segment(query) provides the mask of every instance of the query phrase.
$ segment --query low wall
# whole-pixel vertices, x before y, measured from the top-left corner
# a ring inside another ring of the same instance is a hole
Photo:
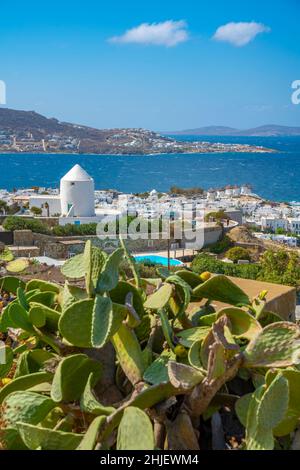
[[[228,278],[246,293],[251,300],[259,295],[262,291],[266,290],[267,292],[265,310],[271,312],[278,314],[283,320],[295,322],[296,317],[295,313],[296,311],[296,289],[292,287],[264,282],[233,277]],[[206,300],[204,299],[200,302],[192,302],[189,306],[188,311],[192,312],[201,307],[205,304]],[[213,301],[212,304],[214,308],[218,311],[230,305],[221,302]]]
[[[91,240],[93,245],[98,247],[107,252],[112,252],[119,244],[118,240],[102,240],[95,236],[65,237],[57,237],[34,233],[33,236],[34,243],[33,244],[39,247],[41,255],[44,255],[58,259],[63,259],[68,257],[70,252],[74,253],[78,253],[82,252],[84,248],[84,244],[87,240]],[[168,240],[145,240],[141,239],[135,240],[128,239],[126,242],[129,250],[133,252],[148,252],[167,250],[168,244]]]
[[[0,242],[4,243],[6,245],[12,245],[14,240],[13,233],[14,232],[6,231],[0,231]]]
[[[10,246],[10,251],[13,253],[14,257],[35,257],[40,255],[40,251],[38,247],[34,246],[21,246],[23,247],[12,246],[11,248]]]
[[[296,289],[292,287],[270,283],[266,282],[230,277],[231,281],[235,283],[239,287],[246,292],[250,299],[254,298],[261,292],[265,290],[267,291],[265,310],[277,313],[283,320],[295,321],[296,299]]]
[[[33,245],[34,235],[31,230],[16,230],[13,232],[14,236],[14,245],[17,246],[22,246],[24,247]]]
[[[40,251],[40,255],[45,255],[57,259],[63,259],[68,258],[69,254],[79,253],[83,251],[84,244],[87,240],[91,240],[93,245],[97,246],[107,252],[113,251],[118,244],[118,240],[100,239],[96,236],[63,236],[63,237],[34,233],[29,230],[16,230],[14,233],[15,240],[14,244],[18,246],[34,246],[38,247]],[[218,226],[213,226],[209,225],[204,227],[200,237],[201,241],[201,245],[194,244],[185,239],[171,241],[172,244],[176,243],[179,248],[198,250],[202,248],[218,241],[222,234],[222,228]],[[138,240],[127,239],[126,242],[129,250],[134,253],[144,252],[167,251],[169,242],[167,239],[160,238],[151,240],[137,239]]]

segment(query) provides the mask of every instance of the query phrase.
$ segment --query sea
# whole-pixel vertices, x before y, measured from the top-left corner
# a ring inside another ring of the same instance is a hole
[[[0,188],[11,190],[15,188],[25,188],[36,186],[58,188],[60,179],[74,164],[78,163],[95,179],[95,189],[114,189],[124,192],[142,192],[154,189],[158,191],[168,191],[173,185],[185,188],[200,187],[205,189],[222,187],[226,185],[252,184],[253,192],[269,200],[291,202],[300,202],[300,137],[261,137],[175,136],[179,140],[250,144],[276,149],[278,153],[244,153],[192,154],[118,155],[30,154],[0,154]]]

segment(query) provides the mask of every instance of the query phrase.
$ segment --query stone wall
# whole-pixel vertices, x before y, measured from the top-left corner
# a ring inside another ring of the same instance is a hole
[[[14,245],[17,246],[22,246],[26,247],[27,246],[31,246],[34,244],[33,241],[33,237],[34,235],[31,230],[15,230],[14,233]]]
[[[94,245],[99,247],[107,252],[113,251],[118,244],[118,240],[100,239],[96,236],[64,237],[58,237],[34,233],[33,236],[34,243],[33,244],[39,247],[41,255],[44,255],[58,259],[61,258],[67,258],[70,252],[75,253],[82,252],[85,240],[91,240]],[[145,252],[165,251],[168,247],[168,240],[164,239],[151,240],[137,239],[138,240],[127,239],[126,242],[129,250],[134,253]],[[217,226],[212,227],[205,227],[203,233],[203,242],[205,247],[218,241],[222,233],[222,228]],[[178,248],[190,248],[190,245],[184,240],[178,240]],[[200,249],[204,246],[201,244],[201,246],[193,246],[192,249]],[[62,242],[73,242],[71,241],[77,242],[73,245],[71,244],[67,245]],[[78,244],[79,239],[83,244]]]
[[[35,257],[40,255],[40,251],[38,247],[32,246],[23,246],[19,247],[15,246],[11,246],[9,250],[13,253],[14,257]]]
[[[40,254],[59,259],[67,258],[70,252],[75,253],[79,253],[83,251],[85,240],[91,240],[93,245],[99,247],[107,252],[112,252],[118,245],[118,240],[101,240],[96,236],[66,237],[57,237],[41,234],[33,234],[34,245],[38,246],[40,250]],[[166,240],[132,240],[128,239],[126,242],[129,250],[133,252],[149,252],[166,250],[168,246],[168,241]],[[71,242],[74,241],[74,243],[67,244],[63,242]],[[78,243],[79,239],[83,243]]]

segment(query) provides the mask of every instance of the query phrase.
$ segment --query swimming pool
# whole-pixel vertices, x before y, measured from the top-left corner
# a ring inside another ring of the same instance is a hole
[[[168,258],[162,256],[150,254],[148,255],[149,254],[145,255],[135,256],[134,257],[137,262],[149,262],[162,265],[164,266],[168,266]],[[176,259],[174,259],[170,258],[170,266],[179,266],[183,264],[182,262]]]

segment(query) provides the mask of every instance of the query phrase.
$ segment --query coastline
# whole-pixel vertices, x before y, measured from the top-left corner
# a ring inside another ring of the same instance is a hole
[[[6,152],[0,151],[0,155],[46,155],[44,156],[53,155],[60,155],[91,156],[110,156],[125,157],[129,156],[131,157],[154,156],[158,156],[162,155],[167,156],[182,155],[210,155],[235,154],[273,154],[280,153],[280,151],[273,149],[263,149],[265,150],[236,151],[232,150],[228,151],[222,150],[223,151],[201,152],[166,152],[144,153],[92,153],[70,152],[32,152],[34,151],[26,152]]]

